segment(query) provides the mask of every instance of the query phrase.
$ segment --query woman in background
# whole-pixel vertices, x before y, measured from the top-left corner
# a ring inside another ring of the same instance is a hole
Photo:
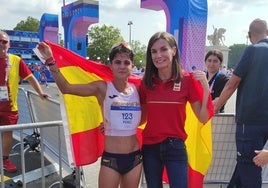
[[[215,102],[220,95],[225,85],[228,80],[228,77],[224,74],[221,73],[220,70],[221,67],[223,62],[223,54],[220,50],[214,49],[216,50],[212,50],[208,51],[205,57],[205,61],[206,71],[207,69],[206,75],[209,85],[209,89],[212,97],[213,103]],[[224,106],[220,109],[220,113],[223,113],[224,111]]]

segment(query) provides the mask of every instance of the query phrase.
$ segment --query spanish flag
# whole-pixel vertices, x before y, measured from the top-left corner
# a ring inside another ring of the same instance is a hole
[[[104,142],[103,137],[98,127],[102,120],[102,115],[100,106],[95,97],[82,97],[73,95],[63,94],[64,106],[66,117],[63,117],[64,126],[69,132],[67,140],[70,140],[70,147],[74,166],[81,166],[93,163],[101,156],[103,149]],[[189,161],[189,188],[203,188],[203,179],[210,165],[212,157],[212,146],[211,125],[209,121],[206,125],[201,124],[196,118],[189,105],[187,105],[187,113],[186,128],[188,135],[186,142]],[[53,43],[46,41],[51,48],[58,67],[63,75],[68,81],[70,83],[87,83],[99,80],[112,80],[113,76],[111,71],[108,66],[89,60],[71,51]],[[133,75],[129,80],[131,82],[138,85],[140,84],[141,78]],[[163,175],[163,180],[168,182],[167,176]],[[141,138],[140,134],[142,127],[138,132],[139,139]],[[211,115],[213,110],[211,104],[210,106]]]

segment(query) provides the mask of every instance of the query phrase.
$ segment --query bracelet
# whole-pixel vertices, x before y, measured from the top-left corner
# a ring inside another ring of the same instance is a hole
[[[54,60],[53,56],[50,57],[45,60],[45,63],[47,63],[55,61],[55,58]]]
[[[45,60],[45,64],[46,66],[50,66],[55,65],[55,58],[54,60],[53,56],[49,57],[49,58]]]
[[[53,62],[45,63],[45,65],[50,67],[51,66],[55,65],[55,61],[51,61]]]

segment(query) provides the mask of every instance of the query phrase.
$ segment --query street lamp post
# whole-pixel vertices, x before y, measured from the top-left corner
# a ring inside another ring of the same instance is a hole
[[[139,61],[140,69],[142,66],[142,60]]]
[[[131,21],[128,22],[129,28],[129,45],[132,46],[131,39],[131,25],[133,25],[133,22]]]

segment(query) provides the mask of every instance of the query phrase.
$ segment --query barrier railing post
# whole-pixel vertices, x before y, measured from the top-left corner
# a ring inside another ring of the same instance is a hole
[[[81,188],[81,181],[80,183],[81,177],[81,171],[80,167],[76,167],[75,170],[76,179],[75,177],[76,182],[75,180],[76,184],[76,188]]]

